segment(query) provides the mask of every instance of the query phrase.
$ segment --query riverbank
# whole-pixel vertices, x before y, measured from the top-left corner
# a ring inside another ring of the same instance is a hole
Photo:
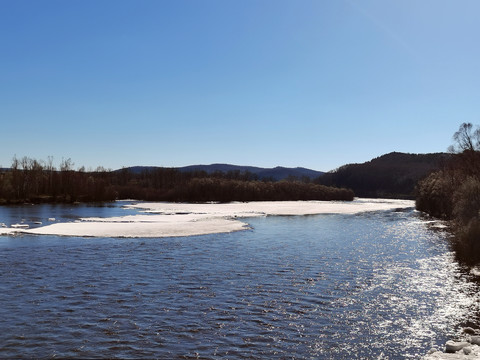
[[[352,201],[282,201],[218,203],[188,204],[184,203],[138,203],[124,207],[139,209],[143,214],[136,215],[102,218],[83,218],[75,222],[67,222],[55,223],[32,229],[14,228],[10,226],[0,229],[0,235],[8,235],[20,233],[47,235],[98,237],[165,237],[201,235],[215,233],[225,233],[244,230],[249,228],[248,223],[238,220],[242,218],[266,216],[288,216],[330,214],[353,214],[372,211],[381,211],[410,208],[414,208],[414,202],[409,200],[371,199],[356,199]]]
[[[461,360],[476,359],[480,359],[480,336],[469,336],[463,341],[448,341],[445,345],[445,352],[435,349],[433,349],[422,359],[427,360]]]

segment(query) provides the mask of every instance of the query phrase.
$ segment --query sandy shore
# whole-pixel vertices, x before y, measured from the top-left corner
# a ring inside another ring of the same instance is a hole
[[[125,207],[142,209],[143,215],[103,218],[84,218],[76,222],[56,223],[33,229],[0,228],[0,235],[19,233],[49,235],[101,237],[164,237],[201,235],[215,233],[224,233],[248,229],[248,224],[238,219],[243,218],[263,216],[333,214],[354,214],[372,211],[380,211],[410,208],[414,207],[414,202],[409,200],[357,199],[351,202],[307,201],[229,203],[223,204],[212,203],[202,204],[170,203],[139,203]]]

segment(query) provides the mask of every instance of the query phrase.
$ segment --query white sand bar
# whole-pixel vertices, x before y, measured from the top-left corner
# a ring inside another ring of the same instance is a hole
[[[357,199],[351,202],[343,201],[275,201],[253,202],[212,203],[198,204],[176,203],[141,203],[127,206],[125,207],[143,209],[146,213],[163,214],[209,214],[217,216],[244,217],[260,216],[301,215],[330,214],[354,214],[364,212],[411,208],[415,206],[414,201],[410,200],[374,199]]]
[[[215,233],[224,233],[248,229],[248,224],[237,219],[240,218],[267,216],[294,215],[337,214],[354,214],[363,212],[413,208],[415,202],[408,200],[357,199],[352,202],[322,201],[302,201],[268,202],[187,204],[188,203],[139,203],[125,207],[142,209],[144,214],[131,216],[104,218],[84,218],[79,222],[57,223],[33,229],[22,229],[0,228],[0,234],[20,233],[50,235],[102,237],[162,237],[199,235]]]

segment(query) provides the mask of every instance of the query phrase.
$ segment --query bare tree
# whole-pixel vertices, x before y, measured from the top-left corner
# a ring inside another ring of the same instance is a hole
[[[452,153],[457,155],[454,157],[456,165],[453,168],[455,174],[459,169],[460,172],[469,176],[474,176],[480,179],[480,128],[477,126],[474,130],[474,126],[470,123],[462,123],[460,126],[458,131],[453,134],[454,144],[447,149]]]
[[[20,172],[19,168],[20,166],[20,162],[18,158],[17,158],[15,154],[12,160],[11,168],[12,174],[12,184],[15,192],[15,196],[16,198],[20,198],[21,194],[21,190],[23,181],[22,181]]]
[[[71,158],[65,159],[63,157],[60,166],[60,170],[61,172],[65,172],[73,170],[74,163],[72,162]]]
[[[477,127],[474,131],[472,123],[462,123],[460,126],[458,131],[454,133],[453,138],[455,144],[449,147],[449,151],[455,153],[461,153],[465,151],[473,152],[474,151],[478,151],[480,148],[480,128]]]
[[[49,156],[47,157],[46,170],[50,172],[56,171],[55,170],[55,168],[53,164],[53,158],[54,160],[53,156]]]

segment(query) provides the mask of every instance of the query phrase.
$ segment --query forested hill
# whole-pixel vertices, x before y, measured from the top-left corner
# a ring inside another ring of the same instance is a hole
[[[328,173],[320,177],[317,181],[321,184],[331,186],[343,187],[352,189],[357,196],[362,197],[410,198],[414,198],[415,194],[415,187],[419,180],[438,168],[451,155],[444,153],[418,154],[412,154],[393,152],[361,164],[351,164],[345,165],[334,171]]]
[[[292,168],[283,167],[265,168],[250,166],[242,166],[227,164],[213,164],[209,165],[194,165],[175,168],[177,170],[183,173],[196,172],[204,172],[209,175],[216,173],[249,174],[251,178],[255,178],[261,180],[266,180],[277,181],[294,178],[301,180],[307,178],[313,180],[324,174],[323,172],[300,167]],[[133,173],[139,174],[145,171],[151,171],[159,168],[155,167],[135,166],[135,167],[126,168]]]
[[[63,160],[58,170],[51,163],[26,157],[19,159],[14,157],[11,168],[0,171],[0,203],[102,201],[130,198],[152,201],[171,201],[194,202],[217,201],[225,202],[233,201],[296,200],[352,200],[354,195],[361,197],[413,198],[417,182],[439,167],[450,155],[442,153],[434,154],[413,154],[391,153],[362,164],[352,164],[343,166],[335,171],[326,174],[302,168],[286,168],[278,167],[271,169],[220,164],[191,166],[182,168],[134,167],[111,171],[100,168],[92,172],[86,172],[83,167],[74,171],[71,159]]]
[[[11,168],[0,171],[0,204],[50,202],[71,202],[108,201],[118,199],[134,199],[152,201],[198,202],[216,201],[220,202],[243,201],[353,200],[355,194],[350,190],[316,184],[302,169],[292,169],[276,168],[269,178],[268,172],[258,172],[258,175],[247,170],[241,171],[241,167],[214,167],[207,169],[201,167],[188,169],[153,167],[142,167],[124,168],[115,171],[105,170],[102,166],[93,171],[85,171],[84,166],[74,170],[72,159],[62,159],[59,170],[53,166],[51,157],[46,161],[25,157],[19,159],[14,156]],[[275,182],[275,177],[284,179]]]

